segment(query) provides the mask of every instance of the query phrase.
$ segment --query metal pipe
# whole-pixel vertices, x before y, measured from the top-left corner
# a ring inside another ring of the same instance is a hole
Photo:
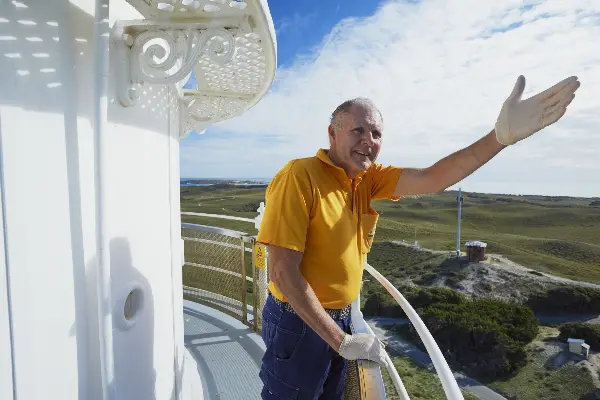
[[[109,0],[96,0],[94,19],[94,64],[93,71],[94,81],[93,104],[93,123],[95,158],[94,162],[95,182],[96,237],[97,257],[97,302],[100,354],[100,360],[102,399],[109,400],[114,399],[114,371],[111,299],[110,257],[106,215],[107,194],[106,189],[106,128],[108,116],[109,40]]]
[[[213,233],[238,239],[246,238],[245,240],[249,241],[250,239],[246,233],[227,229],[216,227],[203,225],[186,223],[182,223],[181,225],[183,229],[195,230],[204,232]]]
[[[461,188],[459,188],[458,197],[457,196],[458,210],[458,220],[457,224],[456,245],[456,256],[460,258],[460,245],[461,223],[461,212],[463,199],[462,194]]]
[[[258,278],[258,272],[254,264],[256,248],[255,247],[255,238],[252,238],[251,244],[252,246],[252,252],[251,259],[253,278],[253,331],[260,333],[258,330],[259,326],[258,321],[261,316],[259,311],[263,311],[258,309],[259,303],[259,293]]]
[[[240,217],[224,215],[216,214],[201,213],[191,212],[181,212],[181,215],[196,216],[210,217],[224,219],[234,220],[248,222],[254,223],[256,221],[253,219]]]
[[[248,325],[247,304],[247,296],[246,283],[247,275],[246,277],[245,258],[245,242],[243,238],[240,239],[241,253],[241,290],[242,312],[242,322]]]

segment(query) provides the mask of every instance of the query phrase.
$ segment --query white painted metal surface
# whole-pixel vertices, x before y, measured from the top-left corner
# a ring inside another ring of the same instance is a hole
[[[0,359],[0,399],[10,400],[14,400],[13,391],[13,364],[14,358],[13,351],[12,328],[10,300],[9,274],[7,255],[5,251],[6,236],[5,235],[6,226],[4,222],[4,192],[2,160],[0,153],[0,352],[3,356]],[[2,136],[0,130],[0,148],[2,148]]]
[[[234,216],[215,214],[204,213],[190,212],[181,212],[181,215],[207,217],[225,219],[234,220],[246,222],[254,222],[255,220],[248,218]]]
[[[91,113],[93,80],[92,75],[92,52],[93,16],[68,2],[56,3],[23,0],[16,2],[1,0],[0,5],[0,35],[12,38],[0,43],[0,75],[2,79],[0,94],[0,126],[5,219],[6,239],[1,245],[6,253],[13,335],[15,388],[19,400],[46,398],[74,399],[85,398],[87,387],[88,361],[94,354],[89,352],[86,280],[86,268],[93,270],[95,250]],[[92,186],[84,201],[81,186],[84,179]],[[2,364],[10,353],[2,352]],[[83,224],[83,214],[87,215],[87,224]],[[94,309],[95,300],[88,307]],[[0,386],[4,391],[4,378]]]
[[[0,74],[3,78],[0,93],[0,141],[4,221],[0,283],[0,399],[11,399],[13,386],[19,400],[47,398],[68,399],[137,398],[180,399],[186,385],[181,382],[185,356],[183,341],[178,143],[182,127],[188,123],[189,98],[182,99],[181,83],[169,85],[144,83],[135,107],[123,107],[118,98],[122,87],[116,78],[123,68],[114,43],[108,44],[108,24],[138,14],[126,0],[20,1],[0,0]],[[262,11],[264,19],[255,19],[253,28],[266,33],[261,38],[264,51],[275,50],[269,11],[254,1],[249,9]],[[251,86],[252,101],[245,103],[246,109],[260,99],[270,84],[268,74],[275,70],[265,70],[262,92]],[[194,18],[185,22],[191,27],[200,22]],[[220,114],[221,120],[236,113]]]
[[[276,68],[276,44],[275,35],[266,0],[168,0],[127,0],[144,15],[147,21],[126,21],[118,22],[113,36],[121,66],[120,83],[120,102],[126,106],[135,106],[139,101],[141,92],[147,83],[162,84],[176,84],[182,99],[181,134],[184,138],[191,130],[202,131],[210,124],[240,115],[259,101],[271,86]],[[184,84],[193,72],[196,82],[189,88],[182,89]]]

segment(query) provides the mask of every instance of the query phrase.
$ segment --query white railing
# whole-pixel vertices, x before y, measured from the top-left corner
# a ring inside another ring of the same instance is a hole
[[[181,215],[207,217],[224,219],[241,221],[253,223],[256,221],[253,219],[241,217],[232,216],[216,214],[201,213],[193,212],[181,212]]]
[[[369,264],[365,263],[365,270],[371,274],[388,292],[400,306],[406,314],[418,333],[430,356],[443,387],[445,393],[448,400],[463,400],[462,393],[450,369],[437,344],[425,325],[422,321],[417,313],[406,299],[402,295],[388,280]],[[388,370],[400,395],[402,400],[409,399],[408,395],[393,365],[388,356]]]

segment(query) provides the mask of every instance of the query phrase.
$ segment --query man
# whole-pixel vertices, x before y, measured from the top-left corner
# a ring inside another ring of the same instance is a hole
[[[580,84],[575,76],[568,78],[532,98],[521,101],[526,79],[520,75],[512,92],[502,106],[494,130],[473,144],[442,159],[430,167],[422,169],[387,167],[375,163],[384,137],[382,116],[372,102],[362,98],[346,101],[333,112],[328,130],[330,143],[329,150],[320,149],[315,157],[293,160],[277,173],[267,189],[265,210],[257,241],[268,245],[270,257],[270,293],[263,311],[262,336],[267,346],[260,374],[264,384],[262,399],[343,399],[347,360],[363,359],[385,364],[383,345],[373,334],[351,334],[349,323],[349,306],[359,293],[364,261],[373,241],[378,215],[370,206],[371,200],[387,198],[397,200],[403,196],[440,192],[465,178],[505,148],[555,122],[563,116]]]

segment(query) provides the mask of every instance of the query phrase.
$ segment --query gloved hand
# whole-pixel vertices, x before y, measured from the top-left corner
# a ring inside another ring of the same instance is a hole
[[[374,334],[354,334],[352,335],[346,334],[342,342],[338,353],[344,358],[348,360],[368,360],[373,361],[383,366],[387,365],[385,358],[384,345]]]
[[[525,77],[519,76],[511,94],[503,104],[495,126],[497,140],[503,145],[511,145],[530,136],[540,130],[552,124],[560,119],[566,111],[566,107],[571,103],[575,96],[574,92],[579,88],[580,84],[575,75],[560,82],[548,89],[532,97],[522,101],[521,97],[525,87]]]

